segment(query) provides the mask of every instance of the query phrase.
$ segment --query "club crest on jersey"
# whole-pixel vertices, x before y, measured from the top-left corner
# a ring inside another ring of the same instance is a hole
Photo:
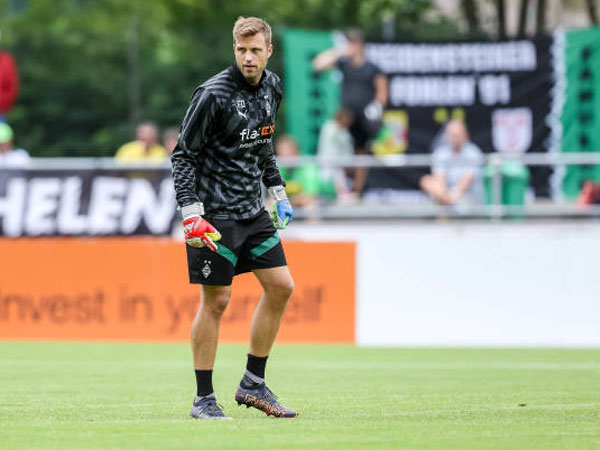
[[[234,103],[238,114],[242,116],[247,119],[246,115],[248,111],[247,106],[245,100],[236,100]]]
[[[210,265],[213,262],[205,260],[204,261],[205,264],[202,270],[202,273],[205,279],[209,277],[212,272]]]
[[[267,116],[270,116],[271,114],[271,106],[269,101],[268,100],[268,96],[264,95],[266,96],[264,97],[266,101],[265,106]]]

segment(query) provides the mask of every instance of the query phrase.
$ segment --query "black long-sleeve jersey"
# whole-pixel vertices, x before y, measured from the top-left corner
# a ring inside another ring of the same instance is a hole
[[[266,69],[259,83],[253,86],[246,81],[236,65],[232,65],[208,80],[195,90],[181,127],[178,142],[171,157],[177,201],[181,207],[199,201],[203,202],[206,216],[221,219],[246,219],[256,216],[263,208],[260,185],[261,179],[267,188],[284,184],[277,166],[272,141],[276,114],[282,98],[281,78]]]

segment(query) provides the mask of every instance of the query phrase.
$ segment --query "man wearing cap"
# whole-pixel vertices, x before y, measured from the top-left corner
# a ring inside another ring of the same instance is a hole
[[[15,149],[13,143],[14,134],[12,129],[7,123],[0,123],[0,167],[23,167],[28,165],[30,161],[29,153],[22,149]]]

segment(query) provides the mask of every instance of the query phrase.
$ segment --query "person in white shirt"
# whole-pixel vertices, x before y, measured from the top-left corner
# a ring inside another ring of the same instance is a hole
[[[352,111],[343,107],[336,114],[335,118],[329,120],[322,126],[319,137],[317,151],[317,156],[326,160],[335,160],[339,158],[346,158],[354,155],[354,141],[349,129],[354,120],[354,115]],[[344,201],[353,195],[349,187],[349,181],[344,169],[340,167],[328,166],[324,166],[321,173],[323,181],[334,183],[338,199]]]
[[[24,149],[15,149],[13,143],[14,133],[11,127],[5,123],[0,123],[0,167],[13,167],[22,168],[27,166],[30,162],[29,154]]]
[[[481,171],[484,160],[483,153],[474,143],[470,141],[468,131],[463,121],[457,120],[451,120],[445,127],[445,141],[433,150],[432,174],[424,176],[420,181],[421,188],[437,202],[446,205],[454,205],[460,203],[481,203],[483,199],[483,187]]]

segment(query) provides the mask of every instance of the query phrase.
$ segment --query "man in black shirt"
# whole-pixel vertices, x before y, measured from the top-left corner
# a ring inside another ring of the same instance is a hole
[[[182,124],[177,145],[172,156],[173,176],[177,199],[182,212],[190,282],[202,284],[202,301],[192,327],[191,341],[197,385],[197,393],[191,412],[191,417],[204,419],[227,418],[217,403],[212,384],[212,373],[217,345],[220,320],[230,298],[232,278],[237,274],[252,271],[265,290],[255,312],[250,333],[250,346],[246,370],[235,395],[236,403],[251,406],[276,417],[296,417],[296,412],[280,404],[264,382],[266,361],[277,333],[293,284],[277,230],[285,228],[293,214],[275,158],[272,141],[276,113],[282,98],[281,78],[265,69],[272,51],[270,26],[261,19],[239,17],[233,28],[235,63],[196,88]],[[270,215],[265,211],[261,195],[261,180],[274,200],[274,208]]]
[[[367,144],[373,134],[373,125],[381,121],[383,110],[388,98],[388,85],[387,78],[376,65],[366,60],[364,48],[365,44],[364,36],[360,30],[353,29],[346,32],[347,43],[342,49],[337,48],[329,49],[317,55],[313,61],[313,68],[318,71],[336,68],[340,70],[343,77],[341,99],[341,106],[352,111],[355,119],[349,130],[354,140],[356,154],[367,154]],[[356,169],[354,180],[354,191],[361,194],[367,175],[366,169]]]

